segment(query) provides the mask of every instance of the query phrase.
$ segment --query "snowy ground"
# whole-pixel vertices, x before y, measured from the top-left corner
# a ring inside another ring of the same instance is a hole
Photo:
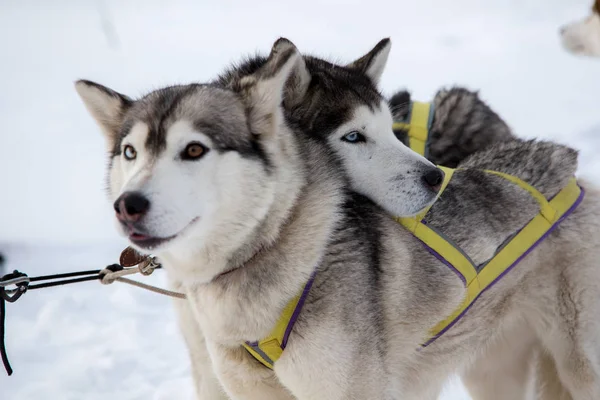
[[[1,0],[0,7],[0,250],[8,255],[8,269],[17,268],[32,275],[102,267],[115,261],[124,243],[113,232],[110,207],[103,194],[104,145],[101,136],[75,94],[71,83],[78,78],[93,79],[134,96],[162,84],[208,80],[228,63],[256,50],[267,52],[275,38],[283,35],[294,41],[300,50],[349,62],[371,48],[382,37],[391,36],[394,48],[382,83],[386,92],[408,86],[418,98],[429,99],[441,85],[458,84],[481,90],[482,95],[522,137],[549,137],[581,148],[581,175],[600,180],[600,158],[593,155],[600,146],[600,116],[598,105],[600,60],[581,59],[568,55],[560,48],[557,32],[559,25],[587,14],[591,0],[421,0],[367,1],[349,0],[257,1],[163,1]],[[192,393],[187,357],[175,323],[170,300],[118,283],[106,288],[95,282],[32,292],[8,307],[8,351],[16,373],[10,379],[0,374],[0,399],[189,399]],[[440,398],[446,400],[469,399],[459,382],[454,379]],[[160,271],[147,280],[156,284],[165,283]]]

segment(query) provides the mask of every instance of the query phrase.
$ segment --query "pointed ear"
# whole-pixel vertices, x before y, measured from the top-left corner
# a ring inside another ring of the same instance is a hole
[[[303,101],[311,81],[312,78],[304,59],[301,55],[293,66],[285,86],[283,102],[284,102],[284,107],[289,110],[298,105]],[[299,53],[294,44],[290,41],[284,38],[279,38],[274,44],[272,48],[273,50],[281,46],[292,46]]]
[[[374,48],[362,57],[347,65],[347,67],[359,70],[369,77],[375,84],[378,84],[386,65],[391,48],[391,41],[388,37],[380,41]]]
[[[130,98],[99,84],[85,80],[78,80],[75,84],[75,89],[83,101],[87,109],[100,127],[108,140],[109,148],[115,141],[123,121],[124,114],[129,108],[133,102]]]
[[[311,77],[305,74],[305,66],[302,57],[295,46],[286,39],[279,39],[273,46],[270,54],[266,62],[256,73],[242,78],[237,85],[237,89],[241,94],[247,107],[251,125],[254,132],[262,134],[274,131],[279,123],[279,118],[283,118],[282,104],[293,105],[303,97]]]

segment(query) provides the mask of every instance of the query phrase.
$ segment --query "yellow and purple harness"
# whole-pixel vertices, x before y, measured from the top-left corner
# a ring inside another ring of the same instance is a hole
[[[512,269],[553,231],[582,201],[584,192],[573,177],[565,187],[549,201],[536,189],[517,177],[497,171],[485,170],[485,172],[499,176],[517,185],[528,192],[539,204],[540,212],[509,240],[499,248],[495,255],[486,262],[478,266],[456,245],[428,225],[425,218],[430,208],[413,217],[395,219],[420,240],[426,249],[441,262],[458,275],[466,289],[466,296],[460,305],[453,313],[430,330],[429,337],[421,346],[426,347],[457,323],[481,295]],[[307,297],[315,277],[314,272],[299,295],[289,302],[283,311],[277,324],[268,337],[257,342],[247,342],[243,345],[251,355],[268,368],[272,368],[285,349],[290,334]],[[407,120],[394,122],[393,131],[402,131],[407,134],[409,148],[426,157],[429,149],[429,133],[433,116],[433,107],[431,103],[412,102]],[[456,170],[444,167],[440,167],[445,173],[444,181],[437,197],[439,197],[447,186]]]

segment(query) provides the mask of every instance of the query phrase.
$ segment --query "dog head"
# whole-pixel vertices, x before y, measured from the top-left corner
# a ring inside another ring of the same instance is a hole
[[[312,136],[325,141],[341,160],[354,190],[368,197],[395,216],[412,216],[434,202],[444,177],[443,172],[426,159],[410,149],[397,139],[392,129],[393,119],[389,104],[377,88],[385,67],[391,47],[390,39],[382,39],[372,50],[348,65],[335,65],[315,57],[308,57],[296,65],[294,83],[286,92],[290,118]]]
[[[600,57],[600,0],[596,0],[593,7],[591,14],[583,20],[577,21],[567,25],[561,28],[560,33],[562,44],[565,49],[571,53],[593,57]]]
[[[393,119],[388,104],[379,91],[377,86],[384,69],[391,46],[390,39],[383,39],[371,51],[348,65],[337,65],[316,57],[306,55],[294,67],[286,86],[283,103],[289,120],[303,132],[327,145],[341,161],[354,190],[376,202],[388,212],[397,216],[409,216],[415,214],[435,201],[436,193],[443,178],[443,173],[427,160],[411,150],[396,139],[392,130]],[[264,58],[254,57],[222,74],[218,80],[219,84],[228,85],[241,75],[252,73],[265,62]]]
[[[99,84],[83,80],[76,82],[76,89],[89,111],[103,131],[109,151],[108,192],[114,207],[118,228],[138,250],[160,255],[166,252],[190,259],[189,251],[213,243],[213,247],[205,252],[227,254],[228,247],[240,246],[267,217],[278,191],[294,191],[297,178],[290,172],[293,157],[287,151],[285,136],[295,137],[285,126],[281,105],[284,85],[291,71],[301,58],[295,47],[290,42],[282,41],[275,45],[267,62],[252,75],[241,78],[230,88],[198,84],[166,87],[135,100]],[[222,271],[207,271],[207,276],[214,275]]]

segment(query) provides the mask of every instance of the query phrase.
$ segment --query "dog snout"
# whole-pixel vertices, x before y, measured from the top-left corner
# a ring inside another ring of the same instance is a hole
[[[567,29],[567,28],[566,24],[565,26],[561,26],[559,30],[561,35],[564,35]]]
[[[114,207],[118,220],[125,222],[136,222],[145,215],[150,207],[150,203],[148,199],[140,193],[136,192],[125,192],[114,202]]]
[[[434,168],[427,171],[423,174],[422,179],[426,186],[427,186],[432,190],[437,193],[441,188],[445,175],[441,169],[437,168]]]

